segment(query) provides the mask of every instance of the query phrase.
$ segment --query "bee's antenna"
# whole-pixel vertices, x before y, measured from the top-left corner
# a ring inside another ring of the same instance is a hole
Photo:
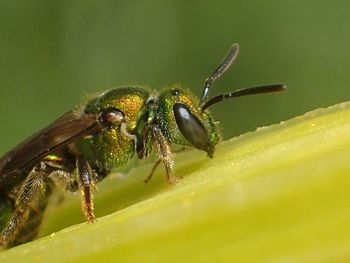
[[[219,65],[214,71],[209,78],[206,79],[202,93],[199,105],[200,108],[203,108],[204,103],[208,96],[209,90],[215,81],[217,79],[227,70],[236,58],[238,54],[239,50],[239,46],[237,43],[233,44],[229,50],[228,54],[225,56],[223,60]]]
[[[204,104],[201,108],[202,112],[203,111],[214,104],[222,101],[226,99],[243,96],[257,94],[275,92],[282,91],[286,90],[287,87],[283,84],[274,84],[272,85],[262,86],[245,88],[241,89],[231,92],[225,94],[221,94],[216,96],[212,98]]]

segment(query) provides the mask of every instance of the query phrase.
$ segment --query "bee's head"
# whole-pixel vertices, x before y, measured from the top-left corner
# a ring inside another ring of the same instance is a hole
[[[215,96],[209,99],[209,91],[216,79],[220,77],[230,66],[236,58],[239,50],[239,44],[233,44],[224,59],[205,82],[201,98],[198,102],[190,93],[180,88],[176,87],[164,90],[158,97],[158,122],[165,136],[170,142],[194,147],[198,149],[206,151],[210,157],[214,154],[216,144],[220,141],[221,137],[216,125],[207,109],[209,107],[225,99],[249,95],[280,91],[285,90],[285,85],[281,84],[277,84],[265,86],[246,88]]]
[[[221,137],[216,124],[214,122],[208,111],[202,111],[197,100],[188,92],[178,87],[164,90],[159,96],[158,103],[158,115],[159,117],[158,122],[165,136],[170,142],[183,145],[195,147],[197,149],[206,151],[211,158],[215,150],[215,146],[219,141]]]

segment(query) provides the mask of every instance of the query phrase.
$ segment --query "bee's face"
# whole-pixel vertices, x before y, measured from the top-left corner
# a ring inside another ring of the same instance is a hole
[[[214,154],[215,146],[219,141],[221,137],[216,126],[213,121],[209,113],[200,109],[199,104],[195,97],[190,94],[189,92],[177,87],[170,88],[172,89],[167,89],[160,93],[158,100],[158,113],[160,125],[163,132],[170,142],[190,146],[207,152],[210,157]]]

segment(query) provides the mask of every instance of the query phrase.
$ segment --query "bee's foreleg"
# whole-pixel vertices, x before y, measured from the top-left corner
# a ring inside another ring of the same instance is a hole
[[[164,168],[166,173],[167,181],[171,184],[173,184],[177,182],[182,179],[182,177],[173,175],[172,173],[174,161],[172,159],[172,153],[169,144],[159,128],[155,125],[152,126],[153,139],[154,137],[154,142],[158,151],[158,157],[161,162],[163,162]],[[158,165],[157,162],[156,165]]]
[[[45,176],[47,173],[46,168],[46,164],[43,162],[39,162],[30,172],[25,180],[20,187],[17,196],[15,203],[14,211],[8,223],[2,231],[0,237],[0,244],[6,246],[10,244],[16,240],[17,236],[28,220],[31,215],[31,212],[35,211],[39,214],[40,212],[38,208],[40,201],[45,193],[47,189],[46,188]],[[34,236],[37,232],[37,229],[32,229]]]
[[[151,180],[156,169],[159,165],[161,161],[161,159],[158,159],[154,164],[150,173],[144,181],[146,183],[147,183]]]
[[[92,190],[94,186],[94,175],[92,170],[89,164],[85,158],[81,156],[79,156],[77,160],[77,164],[79,179],[80,183],[79,183],[82,199],[82,210],[88,222],[91,223],[95,221],[94,208],[93,197]]]
[[[155,171],[161,162],[162,160],[159,158],[154,164],[151,170],[151,171],[147,177],[144,181],[146,183],[148,183],[152,178]],[[172,152],[176,153],[181,152],[187,150],[187,148],[183,148],[185,147],[178,149],[175,151]],[[178,176],[174,176],[176,180],[182,179],[182,177]]]

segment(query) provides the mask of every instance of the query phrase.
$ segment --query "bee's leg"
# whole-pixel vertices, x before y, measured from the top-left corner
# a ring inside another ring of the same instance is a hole
[[[14,240],[11,243],[11,245],[16,246],[30,241],[36,238],[40,229],[40,226],[44,217],[44,212],[49,202],[51,193],[51,187],[48,183],[45,186],[45,192],[40,194],[42,194],[40,200],[37,205],[34,209],[30,209],[29,215],[27,220],[23,226],[20,230],[20,232],[16,235]]]
[[[146,183],[147,183],[151,180],[156,169],[160,163],[161,161],[161,159],[158,159],[154,164],[150,173],[144,181]]]
[[[90,223],[95,222],[94,207],[92,189],[93,187],[94,189],[94,179],[93,173],[89,164],[85,158],[81,156],[79,156],[77,160],[77,165],[80,182],[80,185],[81,195],[83,199],[82,202],[82,210],[85,216],[86,220]]]
[[[58,169],[51,172],[48,177],[52,180],[53,184],[59,189],[66,191],[72,192],[76,192],[79,188],[76,176],[72,173],[63,169],[63,166],[62,168],[58,168]]]
[[[167,181],[171,184],[173,184],[177,182],[183,178],[179,176],[174,176],[172,173],[174,163],[172,159],[170,146],[161,131],[156,125],[152,125],[152,131],[158,153],[158,157],[161,162],[163,162],[164,168],[166,173]]]
[[[2,231],[0,237],[0,244],[6,246],[12,243],[18,244],[22,241],[17,241],[18,235],[24,226],[27,222],[32,213],[40,214],[39,209],[42,208],[40,202],[44,194],[50,192],[45,181],[45,175],[47,175],[46,166],[45,162],[41,162],[32,169],[25,180],[22,184],[18,192],[13,214],[12,215],[9,222]],[[33,229],[33,233],[32,233],[30,238],[33,238],[37,234],[37,229]],[[21,232],[20,238],[23,236],[24,238],[24,243],[28,239],[21,234]],[[41,215],[36,218],[41,222]]]
[[[162,160],[159,158],[154,164],[150,173],[144,181],[144,183],[147,183],[151,180],[156,169],[159,165]],[[188,150],[188,148],[184,147],[178,149],[174,151],[173,152],[174,154],[178,153]],[[178,181],[179,180],[183,178],[179,176],[176,177],[175,175],[175,179]]]

